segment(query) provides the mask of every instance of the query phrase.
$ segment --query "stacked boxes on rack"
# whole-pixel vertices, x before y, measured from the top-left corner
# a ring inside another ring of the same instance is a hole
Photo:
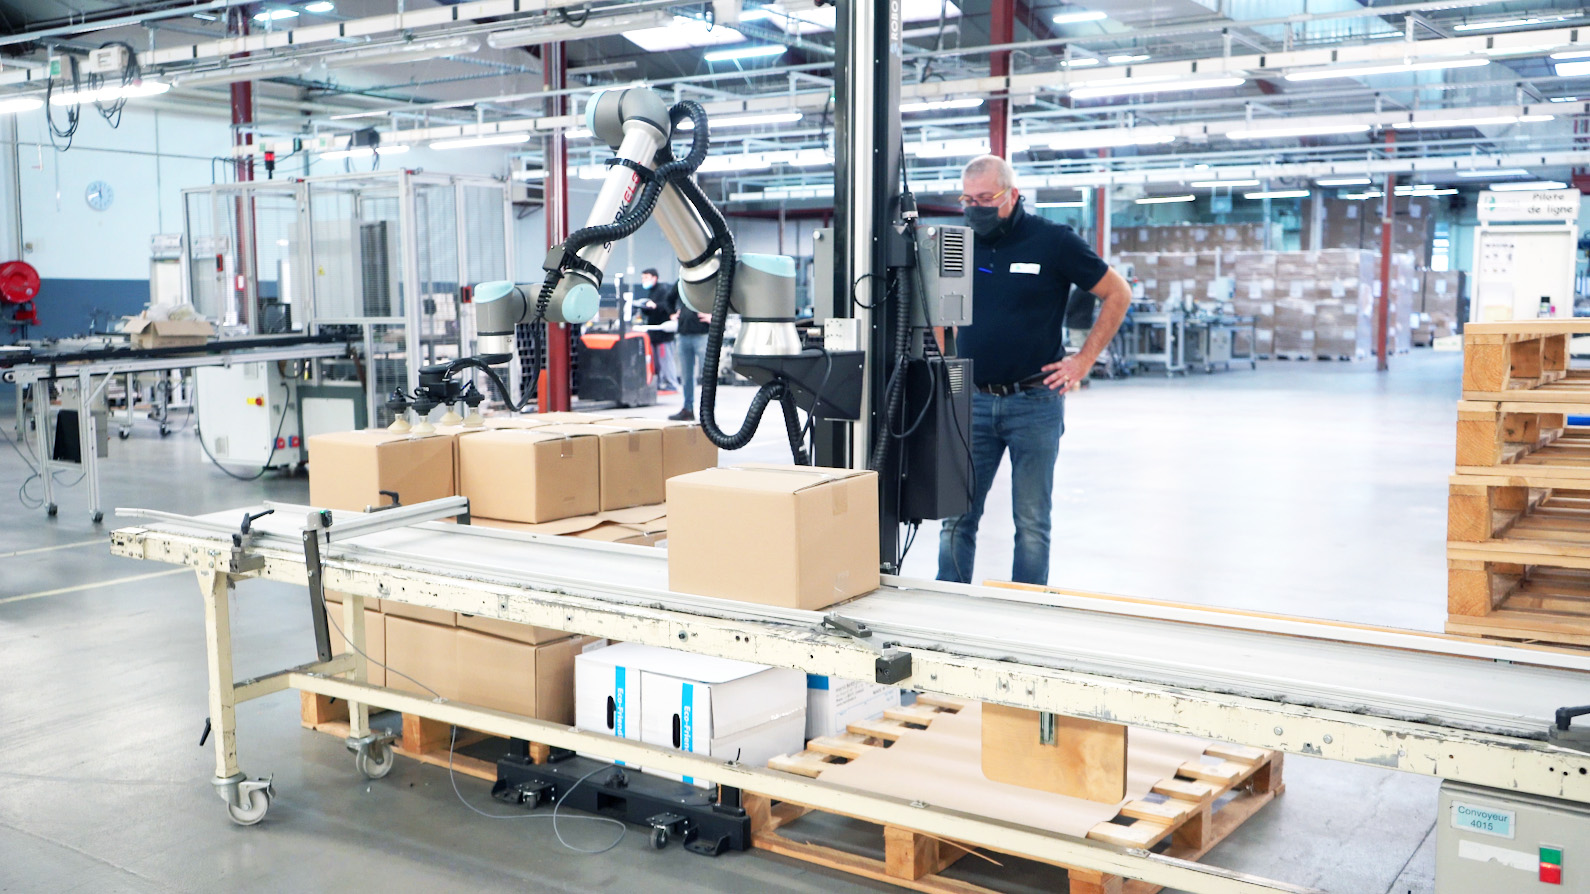
[[[1218,248],[1228,251],[1262,250],[1265,246],[1265,228],[1271,228],[1271,245],[1280,242],[1280,225],[1268,224],[1201,224],[1197,225],[1184,225],[1121,227],[1111,230],[1111,255],[1116,256],[1124,252],[1203,252]]]
[[[1568,645],[1590,646],[1590,609],[1583,594],[1590,591],[1590,546],[1584,538],[1590,516],[1590,428],[1567,424],[1574,415],[1590,413],[1590,371],[1569,367],[1568,342],[1573,336],[1590,332],[1590,318],[1467,324],[1464,333],[1463,399],[1458,405],[1456,472],[1450,480],[1448,549],[1449,583],[1447,632]]]
[[[698,426],[655,420],[614,419],[583,414],[545,414],[489,420],[484,428],[443,427],[435,433],[417,436],[373,430],[320,435],[309,439],[311,505],[335,510],[360,511],[391,504],[390,492],[407,505],[457,494],[470,498],[472,522],[483,526],[649,546],[666,538],[667,514],[663,502],[666,478],[717,466],[717,451]],[[550,629],[486,618],[388,599],[366,601],[366,654],[396,672],[368,664],[368,678],[376,683],[564,723],[574,721],[572,676],[575,656],[606,641]],[[328,596],[336,648],[340,650],[341,603]]]
[[[1461,314],[1460,304],[1464,285],[1464,274],[1459,271],[1423,271],[1421,275],[1421,293],[1419,310],[1413,330],[1415,345],[1429,345],[1436,338],[1451,336],[1456,333]]]

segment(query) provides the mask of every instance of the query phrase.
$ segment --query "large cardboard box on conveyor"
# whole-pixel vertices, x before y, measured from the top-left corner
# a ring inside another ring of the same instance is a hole
[[[469,498],[472,516],[529,523],[542,523],[570,517],[594,514],[599,508],[599,440],[595,431],[580,431],[578,426],[549,426],[529,429],[501,429],[466,435],[457,439],[459,454],[459,494]]]
[[[874,472],[814,467],[753,464],[709,469],[669,479],[667,486],[669,521],[669,586],[677,592],[811,610],[815,610],[876,589],[879,585],[877,477]]]
[[[622,420],[608,420],[599,424],[547,426],[536,431],[574,436],[594,436],[598,444],[599,511],[612,510],[663,502],[664,497],[663,450],[663,433],[655,428],[628,424]]]
[[[703,428],[695,423],[663,419],[622,418],[613,421],[632,427],[652,428],[660,431],[662,436],[663,475],[665,480],[683,474],[717,466],[719,461],[718,448],[708,438]]]
[[[135,348],[144,349],[168,347],[189,347],[205,345],[215,334],[214,326],[207,321],[198,319],[184,320],[154,320],[141,316],[128,319],[122,329],[129,335],[131,345]]]
[[[319,434],[308,438],[310,504],[318,508],[361,512],[371,508],[391,505],[391,499],[381,491],[397,493],[402,504],[407,505],[455,495],[453,438],[433,435],[419,436],[393,433],[382,429]]]

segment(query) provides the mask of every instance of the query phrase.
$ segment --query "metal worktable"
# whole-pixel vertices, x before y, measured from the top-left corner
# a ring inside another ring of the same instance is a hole
[[[890,656],[908,661],[900,685],[952,696],[1147,727],[1336,760],[1360,763],[1590,804],[1590,754],[1547,738],[1555,708],[1590,701],[1590,656],[1434,635],[1087,595],[885,578],[883,588],[830,610],[873,629],[870,640],[838,634],[816,613],[669,593],[665,551],[425,522],[377,532],[326,548],[321,583],[345,593],[344,620],[349,641],[361,641],[364,598],[377,598],[856,679],[876,679]],[[954,840],[1009,846],[1012,835],[1054,861],[1201,892],[1295,890],[1282,885],[1082,840],[1059,837],[792,777],[368,685],[348,654],[251,681],[232,681],[228,593],[235,582],[253,576],[299,585],[308,580],[302,541],[308,507],[282,506],[257,524],[256,540],[246,549],[259,569],[235,573],[231,538],[243,510],[194,519],[148,516],[112,535],[115,554],[195,567],[205,598],[218,786],[248,784],[238,769],[232,704],[289,688],[350,700],[353,736],[368,735],[367,708],[371,705],[705,778],[817,807],[900,823]],[[336,513],[337,524],[360,516]]]
[[[349,349],[344,340],[328,336],[265,337],[218,341],[198,346],[151,348],[116,348],[96,351],[0,353],[0,379],[15,385],[18,437],[26,437],[23,420],[24,389],[58,379],[75,379],[79,390],[78,439],[82,471],[88,486],[90,515],[96,525],[104,518],[100,497],[96,423],[91,408],[98,395],[118,376],[130,377],[136,373],[239,364],[312,359],[345,356]],[[52,459],[49,419],[49,399],[43,388],[34,388],[32,406],[33,436],[44,489],[44,505],[49,516],[57,514],[52,469],[61,465],[78,466]],[[131,390],[128,386],[128,411],[131,415]]]

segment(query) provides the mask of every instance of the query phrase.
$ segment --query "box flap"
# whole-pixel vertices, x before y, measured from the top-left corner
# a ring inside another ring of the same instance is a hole
[[[575,532],[573,536],[583,539],[613,543],[635,543],[643,545],[646,538],[645,533],[633,527],[610,522],[602,522],[595,526]]]
[[[472,518],[472,524],[492,528],[537,534],[565,536],[588,530],[604,523],[600,516],[586,515],[539,523],[526,523],[483,518]]]
[[[692,485],[750,491],[793,494],[829,483],[874,473],[863,471],[819,467],[767,464],[747,464],[729,467],[718,467],[678,476],[669,481]]]
[[[599,519],[629,525],[641,525],[666,517],[667,508],[665,504],[653,504],[606,511],[598,514]]]
[[[599,437],[604,430],[593,424],[555,423],[528,430],[533,432],[564,437]]]

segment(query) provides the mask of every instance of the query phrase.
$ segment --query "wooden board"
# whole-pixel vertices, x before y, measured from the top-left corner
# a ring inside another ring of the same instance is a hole
[[[496,737],[482,732],[460,728],[454,742],[451,725],[410,714],[402,714],[402,735],[393,745],[394,752],[422,763],[440,767],[450,767],[454,772],[494,782],[498,779],[496,763],[459,753],[456,749]],[[350,735],[346,702],[307,692],[301,692],[301,724],[304,728],[346,739]],[[535,763],[544,763],[550,757],[550,747],[540,743],[529,743],[530,758]]]
[[[1590,646],[1590,570],[1454,559],[1449,560],[1449,615],[1445,630],[1452,634],[1505,639],[1526,643],[1544,643],[1573,646]]]
[[[988,779],[1092,801],[1117,802],[1126,795],[1128,729],[1123,725],[1053,714],[1054,734],[1051,744],[1042,743],[1040,733],[1041,714],[1037,711],[985,703],[982,715],[982,769]]]

